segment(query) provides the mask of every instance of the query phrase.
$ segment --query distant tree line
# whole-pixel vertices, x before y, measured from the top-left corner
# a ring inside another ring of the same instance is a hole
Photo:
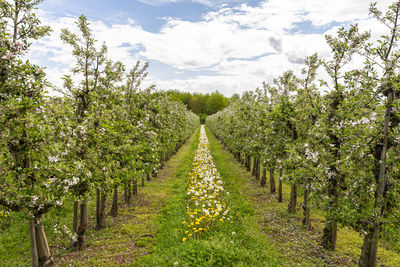
[[[178,100],[187,106],[187,108],[199,116],[202,124],[204,124],[205,120],[207,116],[215,113],[227,107],[231,101],[231,99],[226,97],[222,94],[217,91],[210,94],[191,93],[187,92],[183,92],[176,90],[171,90],[166,93],[174,100]]]

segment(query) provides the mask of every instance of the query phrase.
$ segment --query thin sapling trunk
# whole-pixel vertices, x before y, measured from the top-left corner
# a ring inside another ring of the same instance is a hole
[[[114,187],[113,198],[112,205],[110,213],[112,217],[117,217],[118,215],[118,185],[115,185]]]

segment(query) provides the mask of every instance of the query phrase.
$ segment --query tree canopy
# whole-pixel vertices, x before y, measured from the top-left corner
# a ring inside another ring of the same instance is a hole
[[[227,107],[232,100],[232,98],[228,98],[219,92],[215,90],[212,94],[206,93],[208,94],[195,93],[183,92],[176,90],[171,90],[166,92],[172,99],[180,101],[187,106],[187,108],[196,114],[200,116],[201,123],[204,123],[207,116],[215,113],[222,110]]]

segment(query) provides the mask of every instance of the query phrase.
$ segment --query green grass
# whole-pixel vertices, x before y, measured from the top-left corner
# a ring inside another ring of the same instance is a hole
[[[185,215],[186,210],[185,207],[185,193],[186,187],[185,180],[191,168],[192,160],[198,145],[199,133],[199,129],[194,136],[189,147],[185,148],[185,155],[179,163],[171,181],[172,185],[172,190],[169,195],[168,201],[161,211],[157,218],[157,222],[161,225],[156,236],[156,246],[153,254],[142,258],[135,262],[134,265],[140,266],[161,265],[176,262],[170,257],[169,252],[181,244],[181,233],[180,229],[182,224],[182,219]]]
[[[333,252],[324,250],[320,245],[320,241],[324,224],[324,217],[322,212],[314,207],[311,211],[311,215],[313,230],[308,230],[304,229],[301,224],[302,215],[301,204],[301,198],[298,199],[297,214],[288,214],[287,209],[288,202],[290,195],[290,186],[283,183],[283,203],[278,203],[277,199],[275,194],[270,194],[268,185],[263,189],[257,180],[239,164],[229,152],[223,149],[222,145],[209,131],[209,140],[214,153],[222,158],[221,163],[217,165],[219,169],[230,169],[235,175],[236,183],[240,185],[240,190],[244,198],[254,206],[254,216],[256,223],[260,226],[259,231],[256,235],[266,240],[279,252],[278,257],[282,264],[286,266],[322,266],[330,264],[342,266],[356,266],[361,253],[362,237],[355,231],[346,227],[339,227],[337,243],[337,249]],[[400,253],[389,249],[382,245],[383,241],[379,241],[381,242],[378,253],[378,264],[385,266],[400,266]],[[219,157],[213,155],[217,163]]]
[[[231,157],[227,157],[227,153],[216,139],[209,129],[206,129],[208,138],[210,143],[210,149],[215,163],[225,183],[225,188],[230,192],[229,197],[229,204],[234,211],[240,213],[240,223],[236,225],[236,233],[240,232],[240,236],[236,236],[240,241],[241,249],[245,251],[251,251],[252,256],[257,259],[256,264],[262,266],[273,266],[280,265],[278,260],[278,253],[266,238],[265,239],[261,233],[263,228],[258,224],[255,215],[255,206],[247,199],[245,194],[242,189],[243,177],[242,178],[234,167],[237,167]],[[254,266],[253,262],[244,262],[244,265]]]
[[[233,224],[225,223],[212,230],[206,235],[204,234],[196,239],[188,238],[186,242],[182,242],[182,238],[185,230],[182,222],[186,217],[186,210],[185,206],[186,192],[187,187],[186,182],[191,169],[192,159],[197,148],[197,141],[190,150],[191,158],[187,159],[178,171],[176,184],[174,193],[160,215],[160,220],[161,226],[156,238],[156,246],[153,254],[145,257],[132,265],[137,266],[256,266],[279,266],[276,253],[265,239],[260,238],[259,234],[260,228],[253,217],[253,210],[250,203],[245,202],[239,189],[240,185],[235,182],[235,174],[228,168],[223,166],[229,162],[222,162],[223,158],[219,156],[219,151],[213,149],[213,145],[211,145],[211,152],[223,179],[225,188],[230,192],[227,204],[233,213],[239,212],[239,220]]]

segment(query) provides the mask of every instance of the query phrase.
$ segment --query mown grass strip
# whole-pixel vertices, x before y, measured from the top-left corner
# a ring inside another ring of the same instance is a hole
[[[182,242],[182,219],[185,215],[186,210],[185,203],[185,196],[186,186],[185,181],[191,168],[192,161],[198,145],[199,133],[199,128],[188,142],[188,145],[184,147],[178,152],[182,157],[177,163],[177,167],[175,173],[171,173],[172,177],[172,190],[169,194],[166,204],[163,208],[158,216],[157,220],[160,227],[156,235],[154,253],[140,259],[132,264],[132,266],[165,266],[173,264],[179,255],[177,251]]]
[[[244,261],[240,262],[240,265],[256,266],[280,266],[276,250],[260,233],[262,232],[261,226],[257,222],[254,216],[254,206],[246,198],[241,189],[243,182],[243,178],[238,171],[238,165],[232,161],[231,155],[224,149],[222,145],[215,137],[209,129],[206,129],[210,146],[211,153],[215,163],[224,181],[225,188],[230,192],[229,197],[229,204],[234,213],[238,213],[240,220],[237,224],[234,225],[235,237],[237,243],[236,248],[244,255],[249,255],[251,259],[248,262]]]
[[[230,192],[228,200],[233,213],[238,213],[240,220],[232,224],[221,224],[214,228],[206,235],[202,235],[195,239],[189,239],[182,243],[182,239],[186,226],[181,223],[186,216],[186,183],[192,166],[192,162],[197,146],[197,142],[192,144],[191,150],[178,171],[175,189],[168,202],[160,215],[161,226],[157,235],[155,253],[135,263],[134,266],[279,266],[276,253],[267,242],[259,237],[259,227],[252,216],[253,212],[249,203],[245,202],[239,190],[239,185],[235,182],[236,176],[227,166],[228,164],[220,153],[223,152],[221,147],[214,148],[216,141],[210,143],[210,149],[218,169],[224,181],[225,188]]]

